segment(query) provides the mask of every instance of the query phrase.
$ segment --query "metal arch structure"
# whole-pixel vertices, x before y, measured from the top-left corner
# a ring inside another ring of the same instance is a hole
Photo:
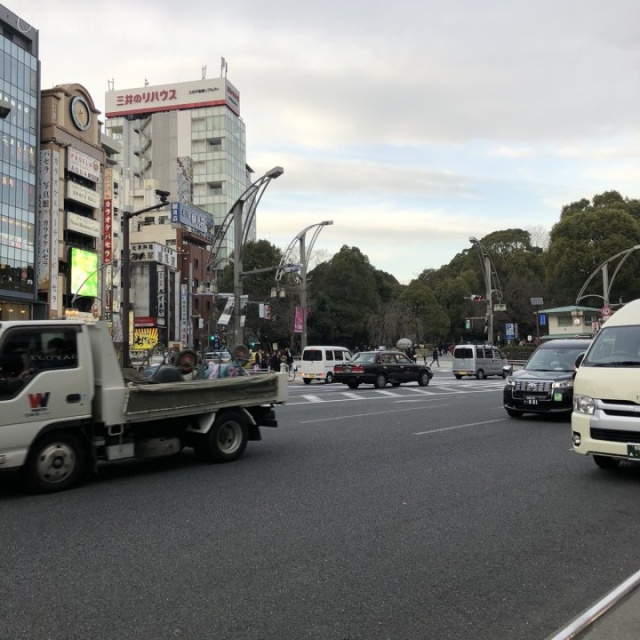
[[[314,245],[319,234],[324,226],[332,225],[334,221],[324,221],[309,226],[298,233],[289,244],[283,255],[275,275],[276,282],[280,282],[284,273],[291,272],[284,269],[291,265],[291,255],[294,250],[297,243],[304,244],[306,234],[310,229],[316,228],[309,243],[306,247],[306,251],[301,252],[299,257],[303,263],[302,267],[306,276],[306,267]]]
[[[609,305],[611,289],[616,276],[624,263],[635,250],[640,249],[640,245],[636,245],[628,249],[618,253],[608,259],[600,265],[596,269],[585,282],[576,299],[576,305],[578,305],[582,299],[590,297],[597,297],[602,299],[604,308]],[[603,295],[595,294],[583,294],[593,279],[600,271],[602,272],[603,286]],[[615,269],[610,281],[608,278],[608,264],[621,257],[622,257]]]

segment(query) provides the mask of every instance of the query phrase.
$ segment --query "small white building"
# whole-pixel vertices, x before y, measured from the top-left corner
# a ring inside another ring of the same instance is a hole
[[[578,336],[593,336],[597,331],[601,310],[597,308],[575,305],[543,309],[537,311],[541,339],[569,338]]]

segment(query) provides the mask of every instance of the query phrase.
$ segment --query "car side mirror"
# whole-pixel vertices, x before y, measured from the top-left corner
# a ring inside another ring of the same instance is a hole
[[[574,363],[575,368],[578,369],[583,361],[586,354],[586,352],[583,352],[578,355]]]
[[[503,372],[505,376],[507,376],[512,375],[513,371],[513,366],[510,364],[503,366]]]

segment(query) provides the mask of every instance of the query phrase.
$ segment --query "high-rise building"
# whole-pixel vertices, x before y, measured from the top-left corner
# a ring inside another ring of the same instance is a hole
[[[0,90],[0,320],[26,319],[42,317],[37,304],[36,281],[36,250],[38,197],[37,174],[39,139],[39,112],[40,66],[38,55],[38,31],[0,4],[0,66],[2,70]]]
[[[230,224],[217,256],[210,253],[213,238],[220,229],[232,206],[251,184],[251,171],[246,162],[245,125],[240,116],[240,98],[238,90],[225,77],[109,91],[106,95],[106,134],[121,145],[122,151],[115,158],[119,164],[122,178],[121,202],[129,203],[133,212],[149,205],[148,197],[156,187],[170,192],[171,208],[131,218],[131,243],[136,246],[155,242],[177,250],[180,273],[180,337],[182,342],[204,347],[212,331],[214,306],[211,294],[215,289],[216,270],[233,251],[234,226]],[[255,239],[255,218],[247,217],[245,239]]]

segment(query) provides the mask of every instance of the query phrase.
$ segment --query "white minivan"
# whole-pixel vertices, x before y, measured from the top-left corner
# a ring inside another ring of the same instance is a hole
[[[460,379],[464,376],[472,376],[478,379],[482,379],[490,375],[506,377],[508,373],[503,369],[508,364],[507,360],[503,354],[497,347],[490,345],[463,344],[454,346],[452,370],[456,379]]]
[[[301,376],[305,384],[309,384],[314,380],[318,380],[327,383],[333,383],[333,370],[335,365],[344,363],[350,360],[352,356],[351,352],[344,347],[338,346],[308,346],[303,349],[300,370]]]
[[[598,466],[605,469],[612,469],[622,461],[640,462],[640,298],[624,305],[609,317],[598,332],[582,360],[578,359],[578,365],[573,388],[573,411],[571,419],[573,446],[575,453],[591,455]]]

